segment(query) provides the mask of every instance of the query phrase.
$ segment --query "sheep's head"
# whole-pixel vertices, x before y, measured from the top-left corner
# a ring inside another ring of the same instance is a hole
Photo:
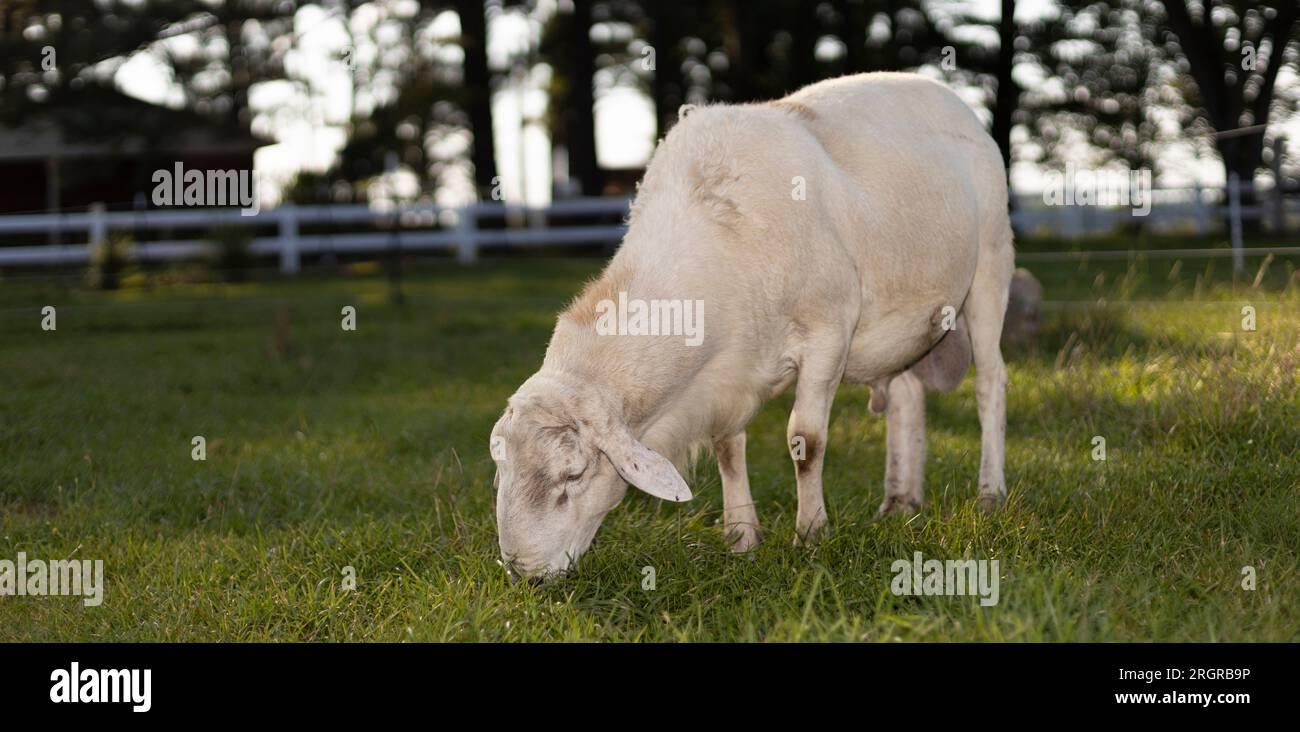
[[[537,375],[528,380],[510,400],[506,411],[491,431],[490,448],[496,464],[496,513],[501,557],[512,577],[543,578],[567,571],[588,548],[605,515],[621,501],[629,483],[654,496],[670,501],[687,501],[693,494],[670,461],[640,443],[596,392],[578,382]]]

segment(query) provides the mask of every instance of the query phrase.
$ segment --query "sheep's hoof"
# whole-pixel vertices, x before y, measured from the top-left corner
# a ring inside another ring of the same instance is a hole
[[[760,532],[754,527],[749,525],[733,526],[727,530],[725,537],[730,551],[737,554],[747,554],[757,547],[763,541]]]
[[[981,495],[977,501],[977,508],[982,511],[988,513],[992,513],[997,511],[1005,501],[1005,496],[998,494],[988,494],[986,495]]]
[[[877,515],[878,519],[893,515],[902,516],[906,518],[915,515],[920,509],[920,504],[904,496],[893,496],[887,495],[879,508]]]
[[[794,538],[794,546],[799,547],[805,547],[814,546],[819,543],[828,530],[826,519],[823,517],[805,527],[796,527],[796,534]]]

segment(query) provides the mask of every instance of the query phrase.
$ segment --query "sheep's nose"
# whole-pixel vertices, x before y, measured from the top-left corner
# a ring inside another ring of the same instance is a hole
[[[506,561],[502,563],[506,570],[509,580],[514,583],[525,579],[530,586],[539,586],[545,579],[540,576],[526,577],[515,565],[514,561]]]
[[[521,573],[515,568],[513,561],[504,561],[503,564],[508,577],[511,582],[518,582],[522,577]]]

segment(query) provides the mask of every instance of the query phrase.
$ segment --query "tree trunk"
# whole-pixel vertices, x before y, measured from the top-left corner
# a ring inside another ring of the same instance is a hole
[[[837,0],[836,7],[840,22],[840,40],[845,44],[844,74],[854,74],[865,70],[866,20],[862,0]]]
[[[454,7],[460,19],[461,31],[461,45],[464,52],[464,98],[473,138],[471,158],[474,169],[475,185],[479,200],[492,200],[497,177],[492,108],[491,75],[487,58],[487,32],[483,0],[456,0]]]
[[[744,103],[754,101],[759,95],[756,79],[760,71],[762,44],[755,27],[754,12],[751,7],[743,7],[739,0],[727,0],[719,7],[719,18],[722,28],[724,50],[728,58],[729,68],[726,78],[730,89],[729,102]]]
[[[996,70],[996,96],[993,114],[991,134],[1000,149],[1005,167],[1009,173],[1012,160],[1010,140],[1014,114],[1019,102],[1020,90],[1012,77],[1015,48],[1016,27],[1014,22],[1015,0],[1001,0],[1001,17],[999,23],[1000,46]]]
[[[680,38],[680,32],[674,20],[673,11],[666,3],[656,3],[650,11],[653,25],[651,38],[655,61],[651,90],[655,108],[657,128],[656,139],[661,139],[676,119],[677,111],[683,102],[683,91],[676,58],[676,51]]]
[[[796,2],[793,17],[788,17],[785,24],[787,32],[791,35],[790,55],[787,81],[779,91],[783,94],[792,93],[818,80],[820,76],[815,54],[815,48],[819,33],[815,9]]]
[[[251,115],[248,102],[248,95],[251,84],[251,74],[242,39],[243,18],[236,16],[226,18],[225,30],[228,52],[228,68],[230,75],[230,86],[231,102],[230,117],[232,128],[236,133],[247,134],[251,126]]]
[[[570,176],[579,183],[583,196],[598,196],[603,194],[604,177],[597,160],[594,111],[594,84],[595,66],[594,49],[590,38],[593,0],[573,0],[573,14],[569,21],[568,33],[569,85],[563,116],[568,146]]]
[[[1255,172],[1262,164],[1263,133],[1252,133],[1246,135],[1230,137],[1218,140],[1216,148],[1225,165],[1224,214],[1225,233],[1231,230],[1230,205],[1230,178],[1234,173],[1240,182],[1239,198],[1242,209],[1255,206],[1258,201],[1254,187]],[[1262,231],[1261,220],[1256,217],[1246,217],[1243,212],[1242,223],[1243,235],[1250,236],[1258,235]]]

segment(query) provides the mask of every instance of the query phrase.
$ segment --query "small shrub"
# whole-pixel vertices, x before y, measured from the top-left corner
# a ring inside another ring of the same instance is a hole
[[[209,232],[207,238],[214,246],[214,252],[209,265],[219,278],[231,282],[247,280],[254,265],[255,260],[250,249],[252,237],[248,229],[244,227],[227,225],[213,228]]]
[[[103,290],[116,290],[121,284],[122,278],[130,265],[130,256],[133,240],[129,234],[117,233],[108,236],[104,242],[98,246],[92,247],[89,275],[90,285]]]

